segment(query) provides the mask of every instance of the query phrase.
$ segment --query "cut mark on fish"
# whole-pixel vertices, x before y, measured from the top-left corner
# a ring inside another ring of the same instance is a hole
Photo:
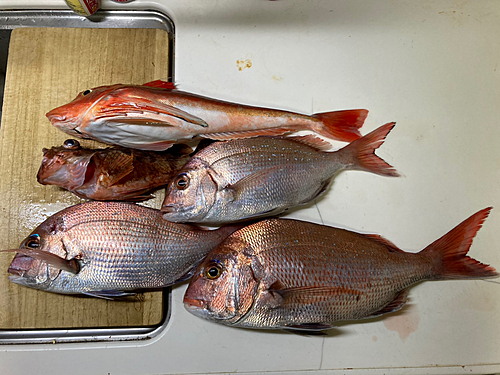
[[[390,316],[384,319],[384,325],[389,331],[393,331],[397,332],[402,342],[406,341],[412,332],[417,332],[420,319],[416,305],[407,305],[407,308],[401,313]]]
[[[250,68],[252,65],[252,61],[249,59],[242,60],[244,59],[240,60],[238,60],[236,61],[236,65],[239,71],[241,71],[246,68]]]

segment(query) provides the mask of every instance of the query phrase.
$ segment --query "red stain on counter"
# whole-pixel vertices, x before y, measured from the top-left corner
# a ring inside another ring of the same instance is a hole
[[[417,331],[420,319],[416,305],[409,305],[402,313],[393,315],[386,318],[383,320],[385,326],[389,331],[393,331],[397,332],[402,342],[405,342],[412,333]]]

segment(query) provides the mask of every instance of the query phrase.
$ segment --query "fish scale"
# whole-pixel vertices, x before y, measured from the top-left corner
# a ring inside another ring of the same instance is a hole
[[[480,278],[499,276],[494,269],[471,258],[466,255],[476,234],[489,212],[489,208],[477,212],[439,239],[418,253],[404,252],[380,236],[361,234],[342,229],[290,219],[268,219],[250,225],[235,232],[210,253],[196,270],[184,297],[185,308],[195,315],[227,325],[249,328],[280,328],[310,330],[320,330],[330,328],[338,321],[361,319],[380,315],[398,310],[405,304],[409,287],[418,282],[428,280]]]
[[[158,81],[154,81],[141,86],[116,84],[83,91],[71,102],[48,112],[47,116],[54,126],[73,136],[94,139],[105,143],[146,150],[160,151],[171,147],[174,142],[200,137],[219,140],[254,137],[261,135],[280,135],[302,130],[310,130],[336,140],[351,141],[360,137],[359,130],[369,112],[364,109],[337,111],[307,115],[291,112],[227,102],[177,90],[173,83]]]
[[[77,140],[67,140],[62,147],[53,147],[49,149],[43,149],[43,159],[37,175],[38,182],[45,185],[56,185],[71,191],[81,197],[99,200],[141,201],[153,197],[150,192],[168,183],[173,173],[188,161],[191,148],[183,145],[178,145],[165,152],[142,151],[128,149],[120,147],[101,149],[86,149],[81,147]]]
[[[217,224],[279,214],[292,207],[308,203],[324,192],[338,171],[349,169],[363,170],[386,176],[399,176],[390,165],[374,154],[375,149],[380,146],[390,130],[394,127],[394,123],[388,123],[341,149],[334,152],[323,152],[324,148],[329,144],[314,136],[286,138],[274,138],[270,137],[213,143],[197,152],[185,166],[179,170],[176,178],[169,184],[162,208],[165,212],[164,219],[176,222],[189,222]]]
[[[103,291],[128,291],[137,289],[166,287],[189,276],[191,272],[207,253],[237,227],[223,227],[217,230],[204,230],[188,225],[171,223],[164,220],[160,211],[130,203],[114,202],[88,202],[65,209],[52,216],[34,230],[30,236],[39,235],[41,240],[39,249],[56,255],[64,261],[78,259],[80,269],[76,274],[68,271],[58,270],[56,265],[47,263],[45,259],[34,255],[33,266],[21,275],[16,273],[10,278],[13,282],[36,288],[59,293],[89,293]],[[52,273],[51,280],[38,285],[32,278],[33,274],[43,274],[48,268]],[[15,258],[8,271],[15,270]],[[15,257],[26,257],[19,254]]]

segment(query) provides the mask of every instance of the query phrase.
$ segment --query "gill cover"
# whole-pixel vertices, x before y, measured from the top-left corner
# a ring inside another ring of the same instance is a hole
[[[212,208],[216,202],[218,186],[214,179],[209,166],[203,165],[197,168],[195,164],[193,167],[180,172],[169,185],[165,199],[162,206],[162,211],[166,212],[164,218],[171,221],[178,222],[193,220],[200,220],[204,218]]]

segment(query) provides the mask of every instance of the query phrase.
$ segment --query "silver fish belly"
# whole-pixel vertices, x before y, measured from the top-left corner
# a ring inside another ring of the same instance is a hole
[[[11,281],[23,285],[52,292],[68,294],[80,293],[93,294],[99,296],[119,296],[125,291],[165,287],[188,278],[193,270],[206,254],[226,237],[233,229],[225,227],[213,231],[200,229],[192,226],[172,223],[164,220],[160,211],[134,204],[119,202],[89,202],[73,206],[53,215],[32,232],[17,251],[23,253],[17,255],[9,269],[13,274]],[[20,256],[34,258],[28,270],[16,269],[16,262],[21,263]],[[68,268],[59,266],[59,262],[68,264]],[[60,259],[57,263],[52,258]]]

